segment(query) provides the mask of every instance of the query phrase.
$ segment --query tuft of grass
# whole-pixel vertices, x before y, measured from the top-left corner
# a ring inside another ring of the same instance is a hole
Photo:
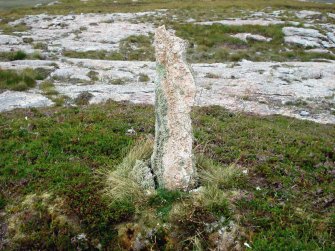
[[[42,55],[38,52],[33,52],[35,53],[28,54],[23,51],[19,50],[20,51],[12,52],[0,52],[0,60],[3,61],[12,61],[28,59],[35,60],[43,60],[45,59],[43,55]]]
[[[125,81],[127,80],[123,78],[116,78],[118,79],[114,79],[110,80],[110,84],[115,85],[124,85],[128,82]]]
[[[166,220],[172,208],[174,203],[175,203],[179,200],[185,195],[183,192],[177,191],[172,191],[165,189],[159,188],[154,195],[149,198],[148,203],[149,206],[156,207],[156,211],[158,216],[159,216],[164,220]]]
[[[220,78],[220,76],[212,73],[208,73],[204,76],[207,78],[211,78],[216,79]]]
[[[48,96],[51,95],[56,95],[60,94],[58,92],[55,88],[55,87],[54,83],[48,80],[49,81],[45,81],[40,84],[39,88],[43,93],[43,94]]]
[[[24,43],[30,44],[33,43],[34,39],[33,41],[33,38],[29,37],[25,37],[22,39]]]
[[[120,43],[120,52],[123,56],[123,60],[149,61],[153,61],[155,60],[153,44],[153,37],[152,35],[148,36],[142,35],[132,35],[127,38],[123,39]]]
[[[93,96],[94,95],[87,91],[83,92],[82,91],[74,101],[76,105],[88,105],[90,100]]]
[[[227,218],[231,218],[232,213],[229,207],[229,204],[226,193],[220,189],[220,188],[215,185],[207,185],[204,189],[201,194],[200,200],[202,204],[202,206],[210,212],[219,217],[225,216],[223,217]]]
[[[45,50],[49,49],[48,48],[48,45],[46,43],[40,42],[36,42],[38,43],[34,43],[33,46],[34,49]]]
[[[143,202],[145,199],[145,192],[141,186],[141,185],[136,182],[132,175],[131,171],[135,164],[136,160],[145,160],[149,158],[152,153],[153,147],[153,141],[150,137],[146,139],[142,139],[136,143],[134,147],[130,149],[129,153],[125,156],[121,163],[113,170],[105,170],[105,188],[103,194],[108,198],[111,203],[121,201]]]
[[[41,80],[45,77],[38,69],[34,70],[28,68],[22,71],[8,70],[4,70],[0,69],[0,90],[5,90],[24,91],[31,88],[32,88],[36,86],[36,80]]]
[[[81,52],[66,50],[67,51],[63,51],[63,56],[73,58],[85,58],[103,60],[124,60],[124,57],[118,52],[108,52],[103,50],[95,51],[91,51]]]
[[[138,80],[141,82],[148,82],[150,79],[148,75],[141,73],[139,76]]]
[[[6,21],[6,19],[2,20],[0,20],[0,31],[1,29],[3,33],[7,35],[14,35],[14,33],[19,32],[24,32],[28,30],[29,28],[26,24],[22,23],[18,24],[14,26],[13,25],[9,25]],[[10,19],[13,19],[13,17],[10,13]],[[8,14],[7,12],[6,14]]]
[[[9,61],[22,60],[26,58],[27,56],[27,54],[23,51],[17,51],[15,52],[1,52],[0,55],[0,59],[3,61]]]
[[[26,58],[27,56],[27,54],[23,51],[18,51],[12,55],[11,61],[20,60],[22,60]]]
[[[209,168],[203,169],[199,171],[199,177],[201,184],[215,186],[221,189],[228,189],[240,187],[245,181],[245,176],[240,169],[240,168],[233,164],[226,167],[220,167],[216,165],[211,164]]]
[[[56,97],[52,97],[51,100],[56,104],[54,105],[60,107],[62,106],[68,101],[71,99],[67,96],[65,95],[57,95]]]
[[[94,80],[94,82],[99,80],[99,73],[95,71],[91,70],[87,73],[87,75],[93,82]]]

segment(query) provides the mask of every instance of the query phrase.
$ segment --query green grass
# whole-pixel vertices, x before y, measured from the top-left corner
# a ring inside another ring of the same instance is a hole
[[[0,55],[0,59],[3,61],[9,61],[22,60],[26,58],[27,56],[28,55],[24,52],[22,51],[19,51],[15,52],[1,52]]]
[[[85,92],[80,93],[76,99],[74,101],[76,105],[88,105],[90,100],[93,96],[94,95],[89,92],[85,91]]]
[[[28,59],[37,60],[43,60],[44,58],[40,53],[36,52],[29,54],[28,54],[23,51],[18,50],[20,51],[10,52],[0,52],[0,61],[12,61]]]
[[[0,69],[0,90],[5,90],[24,91],[28,89],[32,88],[36,86],[36,80],[43,80],[46,76],[47,73],[42,69],[26,69],[21,71],[9,70],[4,70]]]
[[[282,25],[274,25],[264,26],[254,25],[230,26],[218,24],[214,24],[210,26],[206,25],[186,24],[175,24],[171,24],[176,31],[177,35],[189,41],[189,47],[187,57],[190,62],[206,62],[210,63],[232,61],[239,61],[243,59],[254,61],[311,61],[317,59],[328,59],[335,60],[335,56],[331,54],[326,54],[306,52],[302,47],[291,45],[284,45],[284,36],[282,32]],[[269,42],[263,42],[251,41],[245,42],[239,39],[229,36],[239,33],[249,33],[262,35],[273,39]],[[292,51],[283,51],[284,47],[290,48]]]
[[[49,96],[53,95],[57,95],[59,94],[55,88],[55,86],[53,82],[49,81],[45,81],[40,84],[39,88],[43,93],[45,95]]]
[[[5,18],[1,20],[0,21],[0,30],[5,34],[9,35],[13,35],[14,32],[24,32],[28,30],[30,28],[26,26],[27,25],[23,23],[13,26],[8,24],[7,22],[15,20],[11,17],[11,15],[7,13],[6,13],[9,17],[10,18]]]
[[[95,71],[91,70],[87,73],[87,76],[94,82],[99,80],[99,73]]]
[[[333,149],[334,145],[335,129],[334,125],[324,125],[277,116],[262,117],[240,114],[233,114],[219,107],[199,108],[193,110],[193,120],[196,154],[203,156],[199,160],[199,168],[204,170],[229,166],[232,162],[249,172],[241,181],[238,177],[227,181],[216,176],[218,186],[206,186],[206,175],[204,196],[197,199],[182,193],[159,190],[148,197],[148,201],[138,202],[123,200],[112,203],[101,195],[104,186],[99,177],[94,175],[101,169],[111,170],[121,163],[128,150],[141,138],[148,134],[154,134],[154,115],[153,108],[149,106],[138,106],[111,102],[104,105],[98,105],[76,108],[57,108],[18,110],[0,114],[0,195],[2,207],[10,208],[15,207],[20,216],[21,201],[28,195],[35,193],[39,196],[47,192],[65,201],[65,205],[59,210],[68,217],[75,215],[80,223],[80,231],[88,235],[90,245],[98,241],[104,248],[113,250],[117,249],[119,225],[138,222],[144,226],[167,222],[172,224],[172,228],[162,228],[155,234],[162,240],[172,232],[179,236],[174,242],[175,247],[185,248],[194,245],[194,234],[203,229],[205,222],[210,222],[223,216],[227,219],[239,219],[238,223],[244,230],[245,234],[241,238],[252,246],[254,250],[332,250],[335,244],[333,236],[334,208],[329,203],[334,193],[332,173],[335,157]],[[22,248],[47,248],[74,247],[64,235],[53,235],[48,225],[41,223],[43,227],[34,230],[34,236],[46,236],[42,241],[39,237],[32,243],[32,237],[25,242],[15,243]],[[44,222],[50,217],[43,205],[37,210],[42,217],[33,219]],[[205,250],[210,244],[207,234],[198,235]],[[241,190],[245,196],[231,196],[227,188],[237,191]],[[127,136],[126,131],[132,127],[139,133],[135,136]],[[31,233],[35,224],[26,226],[25,232]],[[80,232],[65,229],[71,237]],[[160,245],[167,247],[163,240]]]
[[[69,51],[63,51],[63,56],[73,58],[87,58],[91,59],[108,60],[123,60],[123,56],[118,52],[109,52],[102,50],[100,51],[89,51],[85,52]]]
[[[2,13],[2,16],[20,16],[30,14],[36,14],[46,12],[50,14],[89,13],[100,13],[123,12],[135,12],[159,9],[180,9],[186,12],[196,12],[206,17],[213,17],[213,10],[214,10],[224,13],[228,10],[229,11],[243,8],[244,9],[259,10],[267,7],[271,7],[275,9],[316,9],[322,11],[334,10],[335,7],[325,4],[309,2],[304,2],[284,0],[274,0],[270,2],[266,0],[254,0],[256,1],[238,0],[234,1],[226,0],[198,1],[187,0],[183,1],[171,0],[157,0],[159,1],[144,0],[136,2],[129,0],[120,0],[116,2],[112,1],[96,0],[92,0],[84,3],[79,0],[62,0],[60,5],[48,6],[43,6],[36,8],[27,7],[9,11]]]
[[[33,46],[34,49],[47,50],[48,49],[48,45],[46,43],[40,42],[36,42],[38,43],[34,43]]]
[[[138,80],[141,82],[149,82],[150,81],[150,77],[148,75],[141,73],[140,72]]]

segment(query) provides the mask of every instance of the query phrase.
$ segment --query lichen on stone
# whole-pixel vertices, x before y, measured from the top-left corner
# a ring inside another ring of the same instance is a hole
[[[156,99],[155,103],[156,113],[155,138],[154,151],[151,158],[151,163],[152,169],[156,176],[159,186],[169,189],[177,189],[188,190],[194,185],[196,172],[194,163],[192,150],[193,138],[190,114],[191,107],[194,103],[195,93],[196,92],[195,83],[190,66],[187,63],[185,58],[186,42],[170,33],[163,26],[156,29],[155,37],[155,43],[157,67],[156,92]]]

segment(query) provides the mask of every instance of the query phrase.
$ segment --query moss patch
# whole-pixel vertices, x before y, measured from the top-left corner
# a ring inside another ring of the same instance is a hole
[[[45,78],[46,77],[43,71],[39,71],[38,69],[34,70],[30,69],[26,69],[22,71],[8,70],[4,70],[0,69],[0,90],[5,90],[24,91],[30,88],[32,88],[36,86],[36,80],[41,80]]]

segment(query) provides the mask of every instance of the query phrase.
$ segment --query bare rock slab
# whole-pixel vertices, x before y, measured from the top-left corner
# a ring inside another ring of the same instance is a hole
[[[34,93],[19,92],[13,91],[6,91],[0,94],[0,112],[4,111],[8,111],[17,108],[24,108],[39,107],[43,107],[50,106],[54,103],[52,101],[40,94]]]
[[[163,25],[157,29],[155,33],[155,44],[157,67],[157,77],[155,89],[156,97],[155,103],[156,111],[155,138],[154,151],[151,160],[152,168],[156,176],[159,186],[169,189],[175,189],[188,190],[193,186],[196,173],[192,150],[193,138],[190,114],[191,108],[194,104],[195,100],[196,90],[195,82],[190,67],[185,61],[186,42],[168,32]]]

